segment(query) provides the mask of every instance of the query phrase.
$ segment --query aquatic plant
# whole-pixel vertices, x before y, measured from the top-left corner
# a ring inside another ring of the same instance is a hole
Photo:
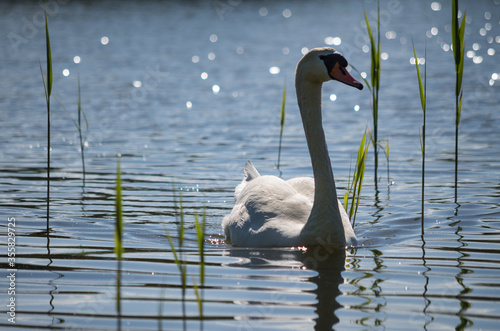
[[[374,166],[375,188],[377,188],[378,184],[377,172],[378,170],[378,108],[379,97],[381,53],[380,52],[381,45],[380,40],[380,4],[378,1],[377,12],[377,41],[375,41],[366,11],[363,7],[364,16],[370,41],[371,66],[370,77],[370,84],[364,79],[372,95],[372,106],[373,128],[373,137],[372,141],[374,149]]]
[[[86,174],[85,167],[85,160],[84,153],[85,145],[82,130],[82,117],[84,120],[86,129],[88,129],[88,122],[82,107],[81,104],[81,97],[80,78],[78,78],[78,90],[77,113],[77,122],[74,122],[79,134],[80,146],[82,165],[83,186],[84,184],[85,186],[85,178]]]
[[[426,68],[427,64],[426,57],[426,50],[425,48],[424,63],[424,77],[422,81],[422,79],[419,67],[419,63],[414,43],[412,38],[413,49],[415,62],[418,81],[419,86],[419,90],[421,105],[423,113],[423,122],[420,137],[420,143],[422,154],[422,171],[421,178],[422,176],[421,201],[421,230],[422,236],[424,233],[424,201],[425,179],[425,149],[426,127],[426,72],[427,72]]]
[[[185,320],[186,320],[185,307],[185,298],[187,286],[187,260],[183,257],[184,245],[184,238],[185,228],[184,213],[182,199],[182,195],[179,191],[179,197],[177,198],[176,190],[173,186],[174,209],[177,222],[178,242],[178,247],[176,248],[173,240],[165,224],[163,223],[164,229],[171,248],[175,263],[180,273],[182,290],[183,317],[184,329],[186,329]],[[199,273],[200,287],[196,282],[196,280],[193,276],[193,289],[196,297],[200,319],[201,322],[203,319],[203,289],[205,285],[205,239],[206,217],[206,209],[204,208],[201,219],[201,221],[197,213],[194,215],[196,235],[197,239],[198,253],[200,258],[199,267]],[[200,329],[202,329],[203,324],[200,324]]]
[[[353,228],[354,227],[357,210],[359,205],[361,190],[363,182],[366,160],[367,153],[369,146],[366,142],[366,130],[359,146],[352,182],[349,174],[348,187],[348,191],[344,195],[344,207],[352,223]]]
[[[123,251],[124,251],[122,243],[123,225],[122,200],[121,172],[120,160],[118,157],[117,164],[117,173],[115,191],[115,231],[114,235],[115,239],[115,245],[114,249],[116,257],[118,263],[116,283],[116,308],[118,315],[118,329],[121,329],[121,263]]]
[[[123,225],[122,199],[121,173],[120,159],[118,157],[117,164],[117,173],[115,191],[115,214],[116,218],[115,219],[115,253],[118,260],[121,260],[123,251],[122,241]]]
[[[174,261],[178,269],[180,274],[182,294],[182,304],[183,324],[185,330],[186,328],[186,316],[185,299],[187,284],[186,280],[187,278],[187,261],[183,257],[184,233],[185,228],[184,223],[184,214],[182,200],[182,193],[179,193],[179,204],[177,200],[176,190],[174,186],[173,188],[174,207],[177,227],[178,235],[178,249],[176,249],[172,238],[165,224],[163,223],[164,230],[165,230],[167,238],[169,242],[174,259]]]
[[[84,156],[85,145],[84,140],[85,142],[84,134],[82,128],[82,117],[85,124],[85,130],[88,130],[88,122],[84,111],[81,105],[81,96],[80,79],[78,76],[78,88],[77,111],[77,120],[72,119],[73,123],[77,129],[79,134],[80,147],[80,151],[82,164],[82,175],[83,185],[85,185],[85,179],[86,175],[85,166],[85,154]],[[56,98],[55,98],[61,107],[66,111],[67,111],[63,104]]]
[[[390,155],[389,140],[387,139],[385,139],[380,142],[385,142],[385,144],[384,153],[386,158],[386,162],[387,176],[388,186],[391,185],[390,176]]]
[[[462,96],[463,98],[462,83],[465,48],[465,40],[464,36],[465,28],[465,21],[466,13],[464,12],[461,24],[458,23],[458,0],[452,0],[452,45],[455,64],[456,81],[455,92],[455,184],[454,188],[455,192],[455,202],[457,205],[458,175],[458,134],[461,114]]]
[[[49,238],[49,234],[50,202],[50,162],[51,140],[50,106],[50,100],[52,88],[53,78],[51,50],[49,32],[48,24],[46,3],[44,3],[45,25],[46,47],[46,78],[44,78],[44,74],[43,69],[40,62],[40,68],[45,92],[47,112],[47,177],[46,184],[47,188],[46,199],[46,224],[47,238]]]
[[[200,223],[197,213],[195,213],[195,225],[197,237],[198,252],[200,259],[199,267],[201,272],[199,273],[201,289],[203,289],[205,284],[205,273],[204,248],[205,238],[206,216],[206,209],[204,208],[201,221]],[[200,319],[202,319],[203,315],[203,293],[200,294],[195,280],[193,277],[193,284],[198,304]]]
[[[280,119],[280,136],[279,140],[278,159],[276,168],[280,172],[280,176],[281,178],[280,163],[280,156],[281,152],[282,140],[283,133],[285,121],[285,113],[286,93],[286,84],[285,82],[283,89],[281,106]]]

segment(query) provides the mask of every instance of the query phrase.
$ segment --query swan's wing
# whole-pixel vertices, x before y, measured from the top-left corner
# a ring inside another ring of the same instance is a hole
[[[244,177],[242,181],[235,189],[235,200],[238,200],[241,193],[243,189],[244,189],[248,182],[260,176],[259,172],[257,170],[252,163],[248,160],[245,165],[244,172]]]
[[[275,176],[260,176],[248,182],[242,182],[243,188],[238,194],[236,202],[230,214],[225,216],[222,222],[224,232],[233,245],[250,247],[281,246],[292,246],[296,244],[300,233],[312,208],[312,201],[300,194],[285,181]]]
[[[314,179],[311,177],[296,177],[286,181],[289,185],[297,191],[297,193],[301,194],[308,198],[312,203],[314,199]]]

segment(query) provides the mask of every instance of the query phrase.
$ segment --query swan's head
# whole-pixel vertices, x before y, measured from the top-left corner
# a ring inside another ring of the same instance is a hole
[[[315,48],[309,51],[299,62],[297,66],[297,75],[300,75],[302,79],[314,82],[323,83],[330,80],[337,80],[347,85],[352,86],[360,90],[363,90],[363,85],[349,74],[346,68],[348,63],[341,53],[330,47],[325,47],[321,48]]]

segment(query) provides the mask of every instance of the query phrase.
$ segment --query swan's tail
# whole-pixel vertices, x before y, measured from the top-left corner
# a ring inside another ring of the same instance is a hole
[[[244,170],[244,181],[249,181],[255,178],[260,176],[259,172],[257,170],[251,162],[251,161],[248,160],[246,163]]]
[[[248,182],[260,176],[259,172],[257,170],[252,163],[248,160],[245,165],[244,172],[244,177],[241,183],[236,187],[235,192],[235,199],[238,200],[238,197]]]

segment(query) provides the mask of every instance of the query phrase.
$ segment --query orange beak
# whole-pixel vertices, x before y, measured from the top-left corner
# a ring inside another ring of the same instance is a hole
[[[339,63],[337,62],[332,69],[330,73],[330,76],[334,79],[339,81],[342,82],[347,85],[352,86],[362,91],[363,87],[363,86],[360,82],[353,78],[345,68],[340,67]]]

